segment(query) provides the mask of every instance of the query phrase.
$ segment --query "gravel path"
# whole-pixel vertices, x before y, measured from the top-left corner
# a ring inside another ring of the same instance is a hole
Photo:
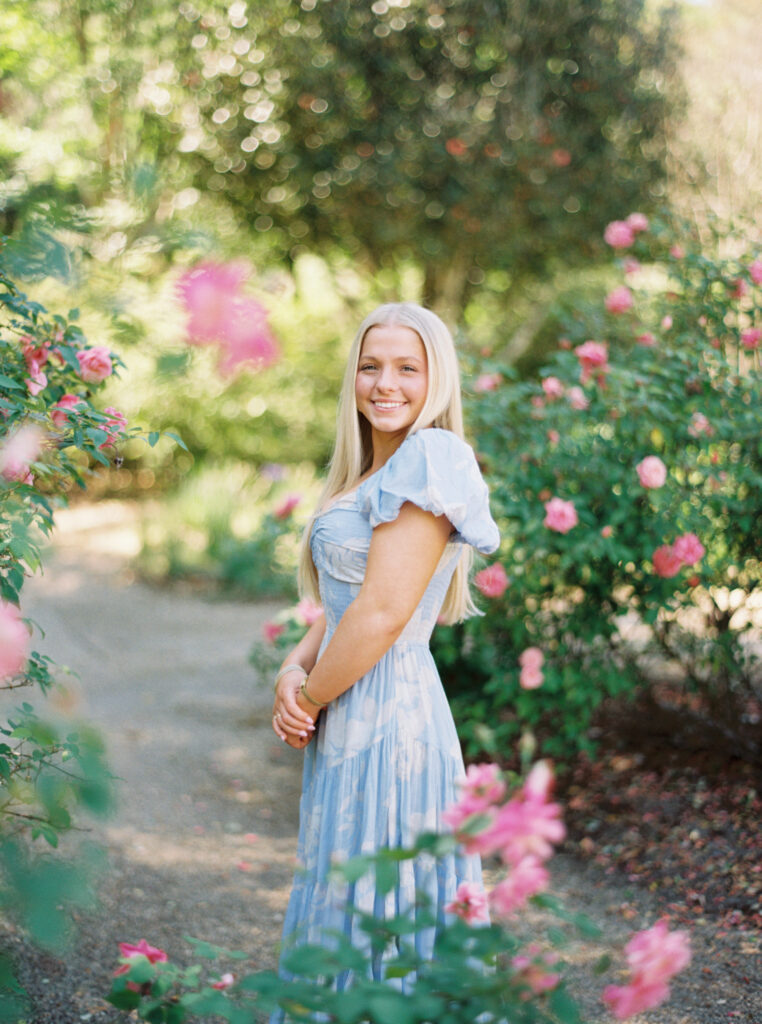
[[[47,559],[45,575],[28,584],[26,609],[47,631],[42,649],[78,673],[76,713],[95,723],[105,736],[112,770],[122,779],[119,807],[111,820],[94,824],[94,835],[108,850],[109,862],[96,911],[77,913],[78,937],[72,949],[60,957],[38,954],[6,928],[6,937],[17,954],[20,973],[35,1006],[28,1024],[114,1024],[127,1020],[102,999],[118,957],[117,942],[147,939],[180,963],[193,960],[185,934],[251,954],[243,968],[272,967],[294,863],[301,755],[277,741],[269,727],[270,687],[258,686],[245,659],[273,606],[207,600],[188,592],[154,589],[135,581],[127,567],[138,543],[132,511],[121,503],[102,503],[95,509],[83,506],[60,514],[55,555]],[[643,1024],[762,1024],[762,979],[758,935],[718,931],[711,921],[699,921],[693,933],[694,962],[675,983],[671,1002],[638,1018]],[[636,891],[572,857],[554,860],[556,890],[572,909],[586,911],[616,943],[658,918],[660,909],[647,892]],[[573,941],[566,951],[575,993],[583,1004],[588,1022],[610,1020],[597,999],[603,984],[622,980],[613,970],[604,979],[592,978],[590,968],[603,949]],[[547,922],[535,913],[522,926],[535,936]]]

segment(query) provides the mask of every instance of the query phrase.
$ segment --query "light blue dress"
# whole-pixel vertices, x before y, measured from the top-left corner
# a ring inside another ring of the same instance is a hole
[[[465,773],[453,719],[428,644],[453,573],[467,542],[484,554],[495,551],[500,539],[488,505],[488,493],[471,448],[452,432],[430,427],[408,437],[382,468],[316,518],[310,539],[327,626],[321,652],[362,584],[373,527],[394,520],[406,501],[449,519],[455,529],[425,593],[398,640],[366,674],[321,712],[315,737],[305,751],[298,848],[299,865],[284,922],[283,945],[327,942],[326,931],[341,930],[362,948],[368,941],[344,906],[346,900],[380,916],[391,917],[416,906],[416,890],[428,894],[441,920],[461,881],[481,882],[480,858],[451,855],[436,862],[429,855],[401,863],[399,887],[382,897],[376,893],[372,876],[350,886],[327,879],[332,863],[387,847],[409,846],[422,831],[446,831],[441,813],[457,799],[456,782]],[[417,951],[428,958],[434,946],[434,928],[416,934]],[[372,967],[374,977],[383,978],[383,961],[379,957]],[[336,981],[340,989],[352,983],[349,972]],[[409,979],[393,982],[404,990]]]

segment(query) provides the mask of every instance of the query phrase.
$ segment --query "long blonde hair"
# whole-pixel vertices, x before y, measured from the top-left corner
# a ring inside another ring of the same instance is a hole
[[[372,464],[373,455],[370,424],[357,410],[355,396],[355,380],[363,342],[368,331],[375,326],[404,326],[416,331],[424,346],[428,363],[428,385],[426,399],[419,415],[408,431],[408,436],[423,428],[431,426],[442,428],[464,438],[459,371],[454,343],[448,328],[435,313],[414,303],[405,302],[383,304],[367,316],[360,325],[350,349],[338,405],[336,442],[316,512],[307,524],[303,538],[298,577],[300,593],[319,601],[317,573],[310,549],[310,536],[317,513],[334,496],[353,490]],[[449,623],[459,621],[477,612],[469,593],[468,576],[473,558],[473,551],[468,547],[459,560],[440,612],[442,620]]]

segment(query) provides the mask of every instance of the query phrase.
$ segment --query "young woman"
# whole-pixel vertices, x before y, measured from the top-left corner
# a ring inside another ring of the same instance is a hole
[[[344,931],[360,946],[364,937],[342,905],[346,899],[364,909],[389,918],[416,906],[416,891],[428,893],[441,918],[461,882],[481,880],[479,857],[452,856],[436,863],[429,858],[401,862],[398,888],[385,896],[376,895],[371,878],[342,889],[328,879],[332,862],[382,848],[407,846],[423,831],[444,831],[442,812],[456,800],[455,781],[465,773],[452,716],[427,643],[437,619],[454,622],[475,612],[466,582],[473,548],[486,554],[498,548],[498,530],[489,513],[487,488],[463,434],[458,367],[452,338],[443,322],[431,311],[409,303],[382,305],[362,322],[351,349],[340,400],[336,445],[319,509],[306,529],[300,576],[303,591],[321,600],[324,612],[285,660],[278,674],[273,712],[273,730],[292,746],[306,746],[298,852],[302,868],[295,878],[284,926],[284,943],[320,942],[328,929]],[[433,928],[416,934],[420,954],[429,955],[434,944]],[[372,968],[375,977],[383,977],[383,962],[378,957]],[[351,983],[350,974],[338,979],[339,988]]]

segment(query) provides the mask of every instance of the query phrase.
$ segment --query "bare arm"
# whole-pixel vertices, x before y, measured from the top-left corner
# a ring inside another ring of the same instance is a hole
[[[400,635],[421,599],[431,579],[453,528],[447,518],[427,512],[406,501],[395,521],[377,526],[373,531],[364,582],[358,595],[345,612],[324,652],[310,674],[308,692],[316,701],[329,702],[348,689],[378,662]],[[314,719],[319,711],[299,694],[296,703]]]
[[[289,742],[296,737],[307,740],[314,727],[313,719],[299,708],[295,701],[304,675],[295,670],[284,675],[279,681],[276,688],[273,710],[273,729],[280,738]],[[301,666],[307,674],[314,668],[326,628],[325,616],[321,614],[312,625],[302,639],[287,655],[281,665],[281,669],[288,665]]]

